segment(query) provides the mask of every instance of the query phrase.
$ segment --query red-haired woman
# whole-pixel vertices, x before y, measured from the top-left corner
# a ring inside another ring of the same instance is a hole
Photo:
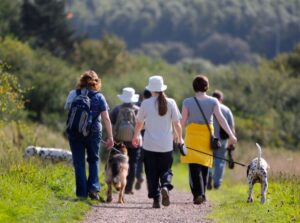
[[[99,92],[101,88],[101,81],[95,71],[88,70],[81,75],[76,88],[69,93],[65,106],[65,109],[70,109],[73,101],[79,94],[87,94],[91,101],[91,105],[90,108],[92,116],[92,124],[88,135],[82,136],[77,133],[72,131],[68,131],[68,137],[70,146],[72,153],[74,167],[75,171],[76,187],[76,193],[77,197],[84,198],[89,197],[94,200],[99,200],[98,192],[100,191],[99,174],[99,155],[100,145],[102,138],[102,130],[101,119],[104,124],[107,134],[106,147],[110,149],[113,145],[113,140],[112,129],[108,111],[108,105],[103,95]],[[86,176],[85,159],[87,153],[88,171],[88,176]]]

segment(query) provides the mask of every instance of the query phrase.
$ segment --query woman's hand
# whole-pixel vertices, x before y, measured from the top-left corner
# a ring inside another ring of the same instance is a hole
[[[233,145],[237,143],[237,138],[233,135],[231,135],[228,140],[228,145],[230,145],[228,146]]]
[[[105,143],[105,144],[107,148],[107,149],[111,149],[113,147],[114,143],[113,137],[108,137]]]
[[[140,144],[140,137],[135,135],[134,136],[132,140],[132,145],[137,148]]]

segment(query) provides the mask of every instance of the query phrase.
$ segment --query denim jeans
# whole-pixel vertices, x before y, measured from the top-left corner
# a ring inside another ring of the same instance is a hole
[[[76,190],[76,195],[79,197],[87,197],[88,192],[100,192],[99,173],[99,162],[100,158],[99,151],[100,153],[101,132],[91,132],[89,136],[83,138],[73,135],[69,134],[69,142],[72,153],[74,169],[75,170]],[[86,155],[87,153],[88,171],[88,177],[86,174]]]
[[[226,162],[227,161],[216,158],[214,158],[213,165],[213,169],[209,169],[209,174],[213,181],[213,186],[216,187],[220,187],[222,183],[224,174],[225,164],[226,166]],[[227,148],[227,140],[220,140],[221,144],[221,148],[213,153],[213,155],[218,157],[225,158],[226,153],[227,151],[226,146]]]

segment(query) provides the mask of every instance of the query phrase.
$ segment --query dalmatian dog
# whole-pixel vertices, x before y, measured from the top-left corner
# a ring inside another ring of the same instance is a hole
[[[247,178],[249,186],[249,190],[247,203],[248,202],[253,202],[253,187],[255,183],[260,183],[261,185],[261,204],[264,204],[266,200],[266,197],[268,185],[267,174],[267,170],[269,167],[267,163],[261,156],[262,153],[260,145],[257,142],[256,145],[258,149],[258,157],[252,160],[250,164],[248,165],[247,170]]]
[[[54,162],[66,161],[67,163],[72,164],[73,162],[72,155],[71,151],[69,151],[57,148],[49,148],[33,146],[29,146],[25,149],[24,156],[26,158],[32,157],[34,156],[39,157],[43,160],[48,160]]]

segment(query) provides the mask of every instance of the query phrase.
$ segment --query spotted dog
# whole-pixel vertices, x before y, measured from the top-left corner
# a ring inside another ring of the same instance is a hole
[[[253,187],[255,183],[260,183],[261,185],[261,204],[265,203],[266,199],[267,190],[268,186],[267,175],[268,164],[267,163],[261,156],[261,148],[260,146],[257,142],[256,145],[258,149],[258,157],[252,160],[247,169],[247,178],[249,186],[249,190],[247,203],[248,202],[253,202]]]
[[[25,149],[24,156],[26,158],[33,157],[33,156],[41,158],[43,160],[48,160],[54,162],[66,161],[67,163],[71,164],[73,163],[72,154],[70,151],[65,150],[57,148],[49,148],[33,146],[29,146]]]
[[[124,194],[125,188],[127,181],[126,179],[128,174],[129,166],[129,162],[128,164],[129,159],[127,153],[127,149],[123,143],[115,143],[114,147],[111,149],[105,166],[105,180],[108,186],[107,195],[107,202],[111,202],[112,200],[112,186],[114,186],[119,193],[119,196],[118,203],[124,203]]]

